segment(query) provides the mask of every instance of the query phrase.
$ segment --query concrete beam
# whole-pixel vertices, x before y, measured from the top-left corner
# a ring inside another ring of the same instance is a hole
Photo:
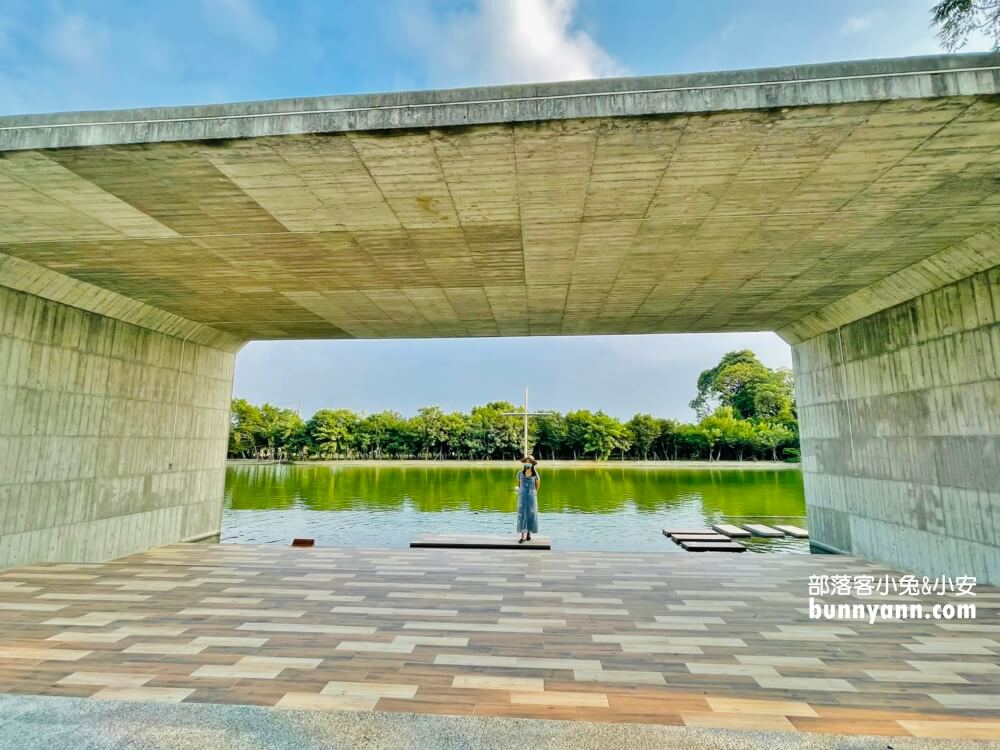
[[[120,321],[191,342],[235,353],[246,343],[246,339],[223,332],[201,323],[195,322],[109,290],[67,276],[26,260],[0,252],[0,288],[5,287]]]
[[[0,151],[59,148],[117,144],[228,139],[294,134],[458,127],[470,125],[604,117],[626,117],[795,107],[808,105],[1000,94],[1000,53],[978,53],[807,65],[735,71],[410,92],[274,100],[232,104],[14,116],[0,118]]]

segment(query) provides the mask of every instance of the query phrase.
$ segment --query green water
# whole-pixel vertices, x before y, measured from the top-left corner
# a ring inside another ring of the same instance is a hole
[[[465,466],[238,465],[227,468],[222,540],[226,542],[288,544],[293,537],[313,537],[318,544],[381,547],[406,547],[415,535],[430,533],[515,534],[516,493],[515,484],[516,465],[497,467]],[[554,549],[683,552],[663,536],[662,528],[705,528],[715,523],[804,523],[805,506],[801,474],[796,470],[761,470],[644,468],[624,466],[563,468],[541,467],[540,533],[552,537]],[[807,552],[807,543],[799,540],[753,540],[751,550]]]

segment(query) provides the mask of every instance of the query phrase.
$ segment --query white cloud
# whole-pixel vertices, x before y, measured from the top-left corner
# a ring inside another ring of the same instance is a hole
[[[72,14],[61,17],[51,28],[46,36],[46,48],[52,56],[68,64],[81,73],[96,74],[103,69],[111,39],[110,30],[81,14]]]
[[[583,79],[626,74],[626,69],[574,23],[576,0],[477,0],[472,11],[454,13],[442,18],[436,17],[426,10],[410,10],[403,18],[404,30],[415,51],[421,55],[435,83],[439,85],[464,85]]]
[[[881,11],[875,11],[866,15],[854,16],[848,17],[840,29],[840,34],[857,34],[867,31],[879,18],[882,15]]]
[[[839,38],[834,47],[840,50],[833,55],[839,57],[886,57],[937,54],[945,53],[937,36],[937,30],[932,24],[929,9],[918,12],[901,12],[897,9],[876,8],[866,14],[849,16],[839,28]],[[966,45],[960,52],[988,51],[992,45],[991,39],[984,33],[976,31],[970,34]]]
[[[205,0],[206,7],[216,28],[236,38],[258,52],[267,52],[273,50],[278,40],[278,34],[274,25],[260,14],[254,5],[253,0]]]

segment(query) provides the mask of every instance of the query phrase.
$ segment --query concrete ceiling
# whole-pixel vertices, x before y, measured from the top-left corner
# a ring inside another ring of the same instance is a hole
[[[1000,96],[996,67],[986,94],[921,96],[715,111],[676,111],[389,129],[27,148],[0,152],[0,252],[244,339],[532,335],[783,329],[964,242],[1000,246]],[[0,132],[25,125],[0,120]]]

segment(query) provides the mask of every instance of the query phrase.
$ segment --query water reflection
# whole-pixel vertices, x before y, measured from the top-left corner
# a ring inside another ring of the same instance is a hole
[[[292,536],[311,535],[320,543],[404,547],[417,533],[511,533],[516,505],[514,486],[516,467],[445,466],[244,465],[227,468],[223,541],[286,543]],[[803,524],[804,502],[801,474],[797,471],[639,468],[610,466],[597,468],[541,468],[542,488],[539,498],[543,529],[561,549],[632,549],[648,551],[675,551],[662,535],[664,526],[697,526],[756,519]],[[807,544],[790,540],[754,541],[754,548],[805,551]]]

